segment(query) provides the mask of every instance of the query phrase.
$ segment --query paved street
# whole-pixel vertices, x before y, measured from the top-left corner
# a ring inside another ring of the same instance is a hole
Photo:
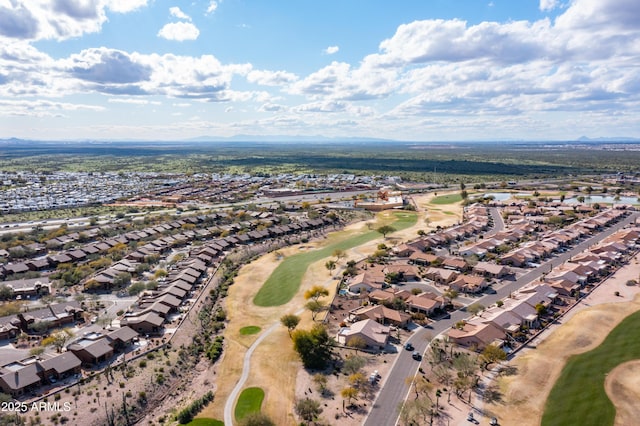
[[[412,359],[410,351],[402,350],[396,359],[386,379],[382,384],[382,388],[364,424],[366,426],[392,426],[397,424],[398,414],[398,408],[407,396],[409,389],[405,382],[406,377],[413,377],[417,372],[420,363]],[[561,264],[629,224],[637,219],[640,213],[634,212],[629,216],[602,232],[578,244],[570,250],[555,257],[517,279],[496,289],[496,294],[489,294],[477,299],[478,303],[487,306],[492,304],[540,277],[544,273]],[[420,327],[409,340],[418,352],[424,353],[431,339],[450,328],[454,324],[470,316],[467,312],[459,310],[451,313],[451,317],[431,324],[430,328]]]

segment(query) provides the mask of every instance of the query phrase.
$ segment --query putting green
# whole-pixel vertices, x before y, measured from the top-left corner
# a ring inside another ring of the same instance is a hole
[[[236,420],[241,420],[250,413],[259,412],[265,395],[264,390],[258,387],[251,387],[243,390],[240,395],[236,404],[235,411],[235,416]]]
[[[433,198],[430,202],[430,204],[438,205],[442,205],[451,204],[461,201],[462,201],[462,197],[460,193],[456,193],[452,194],[444,195]]]
[[[247,326],[240,329],[239,332],[242,335],[251,335],[259,333],[261,330],[261,328],[257,326]]]
[[[542,421],[543,426],[567,425],[602,426],[613,425],[616,413],[614,406],[607,396],[605,389],[605,379],[607,374],[617,366],[626,362],[640,358],[640,311],[632,314],[623,320],[617,327],[612,330],[602,344],[590,351],[570,358],[550,393],[545,405],[545,409]]]
[[[253,301],[255,305],[265,307],[279,306],[288,303],[298,291],[303,277],[309,265],[324,258],[330,257],[336,249],[345,250],[356,247],[381,236],[377,231],[373,230],[362,234],[353,236],[320,249],[287,257],[280,263],[257,293]],[[410,212],[394,212],[396,219],[391,225],[397,230],[409,228],[417,223],[417,214]]]

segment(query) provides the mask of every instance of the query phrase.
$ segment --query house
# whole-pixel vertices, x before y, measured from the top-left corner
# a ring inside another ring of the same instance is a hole
[[[359,321],[367,319],[372,319],[383,325],[389,324],[403,328],[407,326],[411,318],[410,315],[403,312],[391,309],[381,305],[377,305],[373,306],[363,306],[350,311],[349,315],[349,319],[353,321]]]
[[[80,359],[83,365],[91,366],[95,366],[107,360],[113,356],[113,349],[111,345],[109,345],[108,340],[100,337],[96,339],[90,338],[82,338],[67,346],[67,351],[70,351]]]
[[[581,287],[580,284],[564,279],[557,279],[548,282],[549,286],[553,288],[559,295],[567,297],[574,297],[578,295]]]
[[[481,317],[483,322],[491,322],[506,333],[514,333],[520,330],[523,320],[520,316],[513,312],[500,307],[495,306],[489,308],[482,312],[482,316]]]
[[[448,284],[452,282],[457,278],[458,274],[457,272],[452,270],[442,268],[430,267],[423,273],[424,277],[433,281],[440,284]]]
[[[375,289],[382,289],[384,285],[384,277],[381,277],[377,274],[373,274],[367,271],[364,272],[353,277],[348,281],[347,286],[349,292],[357,294],[361,293],[363,291],[369,292]]]
[[[381,324],[371,319],[366,319],[354,323],[347,327],[341,327],[337,334],[336,339],[340,344],[346,345],[350,345],[350,341],[355,338],[359,338],[366,342],[367,347],[378,349],[384,349],[388,342],[390,327]]]
[[[377,304],[382,303],[396,299],[401,299],[406,301],[412,294],[405,290],[399,290],[395,291],[392,289],[376,289],[369,293],[369,301]]]
[[[28,363],[16,362],[6,365],[0,368],[0,389],[5,393],[15,397],[23,395],[40,386],[42,380],[39,374],[41,367],[33,360]]]
[[[506,254],[500,257],[500,262],[505,265],[510,265],[516,267],[520,267],[524,266],[527,261],[527,257],[519,251],[514,251]]]
[[[469,266],[465,260],[461,258],[454,258],[448,257],[444,259],[442,264],[445,269],[449,269],[454,270],[459,272],[463,272],[467,271]]]
[[[110,332],[106,334],[106,338],[111,346],[117,351],[122,351],[134,341],[134,339],[138,337],[138,333],[134,330],[128,326],[124,326]]]
[[[484,290],[489,286],[483,276],[467,275],[460,275],[457,279],[449,284],[450,288],[458,292],[469,293],[478,293]]]
[[[408,257],[415,252],[419,250],[418,249],[405,243],[403,243],[394,248],[393,251],[397,257]]]
[[[428,316],[434,313],[434,311],[442,307],[444,302],[443,298],[438,296],[433,293],[427,292],[429,293],[422,293],[418,295],[413,295],[407,299],[407,305],[410,311],[417,313],[421,313]]]
[[[471,347],[482,349],[488,345],[497,343],[501,345],[506,336],[504,331],[491,322],[481,323],[466,322],[461,328],[451,328],[447,333],[451,342],[462,346]]]
[[[443,259],[438,256],[432,254],[426,253],[420,251],[416,251],[411,253],[409,257],[409,262],[415,264],[415,265],[428,266],[434,263],[441,263]]]
[[[121,320],[121,326],[129,326],[134,330],[141,334],[163,334],[163,326],[164,320],[161,316],[154,312],[148,312],[140,315],[126,316]]]
[[[46,360],[39,362],[41,369],[42,367],[41,375],[45,382],[51,382],[51,379],[57,380],[61,380],[72,375],[80,373],[81,369],[81,360],[72,352],[65,352]]]
[[[51,285],[47,277],[39,277],[39,278],[15,280],[11,281],[6,281],[1,284],[13,289],[13,297],[20,296],[24,298],[34,296],[46,295],[51,293]]]
[[[413,265],[401,264],[392,264],[384,267],[383,272],[385,274],[397,274],[401,281],[409,281],[417,279],[417,273],[416,269]]]
[[[473,267],[473,272],[477,274],[485,277],[496,278],[501,278],[510,274],[511,272],[508,267],[487,262],[479,262]]]

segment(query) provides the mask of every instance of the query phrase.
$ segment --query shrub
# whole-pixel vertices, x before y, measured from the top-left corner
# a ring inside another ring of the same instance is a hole
[[[198,414],[206,404],[213,400],[214,396],[212,392],[210,391],[201,397],[202,398],[197,399],[188,406],[179,412],[176,418],[180,424],[186,424],[192,421],[196,414]]]
[[[224,336],[217,336],[216,338],[207,351],[206,355],[212,363],[218,360],[222,354],[223,348]]]

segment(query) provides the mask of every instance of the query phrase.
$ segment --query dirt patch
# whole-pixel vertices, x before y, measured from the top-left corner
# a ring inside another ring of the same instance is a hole
[[[605,381],[605,389],[609,397],[612,401],[616,409],[615,426],[623,426],[637,423],[640,413],[640,405],[637,404],[640,399],[640,360],[625,363],[620,365],[610,372]]]
[[[638,256],[601,285],[563,318],[562,325],[556,326],[545,332],[536,340],[537,345],[536,349],[525,349],[509,364],[516,369],[517,374],[497,379],[504,396],[502,402],[486,404],[485,407],[496,415],[502,424],[539,425],[541,420],[547,396],[560,374],[567,360],[571,355],[586,352],[598,346],[606,337],[610,331],[626,317],[640,309],[640,286],[626,286],[627,280],[637,278],[638,268]],[[626,380],[622,386],[629,386],[630,396],[640,391],[640,380]],[[621,407],[626,407],[626,402],[621,399],[619,403]],[[616,417],[616,424],[631,424],[635,423],[619,423]],[[630,400],[637,403],[638,398]],[[621,296],[615,296],[617,291]]]

